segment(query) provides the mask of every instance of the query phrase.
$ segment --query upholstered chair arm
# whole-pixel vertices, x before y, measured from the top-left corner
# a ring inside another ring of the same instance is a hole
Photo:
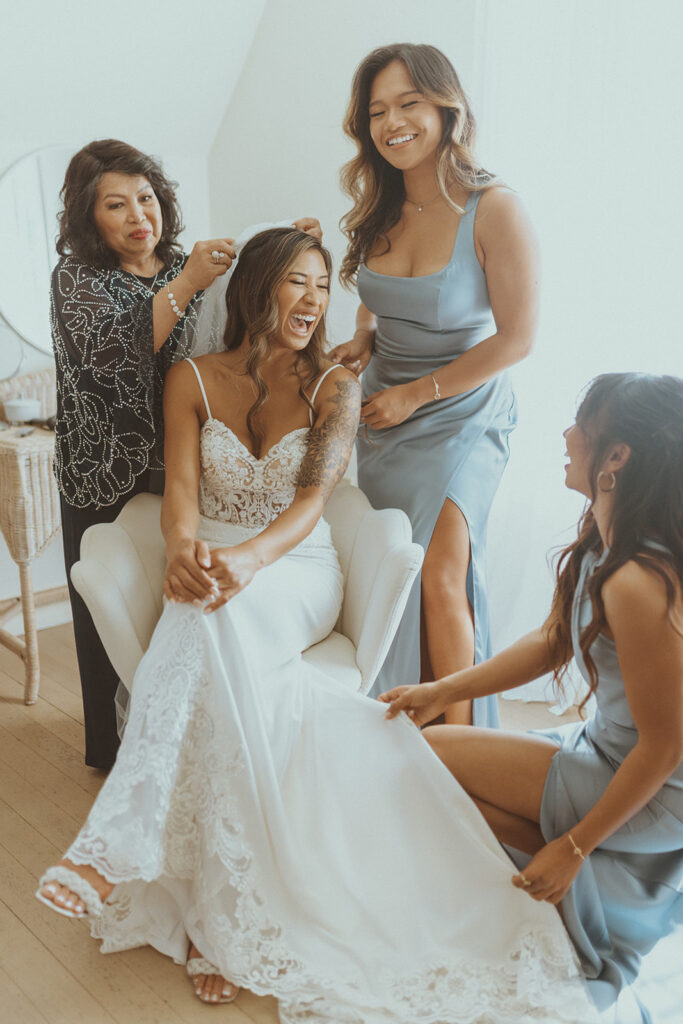
[[[369,691],[386,656],[397,629],[411,589],[422,563],[424,550],[412,541],[409,521],[403,513],[394,509],[378,511],[370,509],[364,515],[357,530],[347,575],[345,599],[341,625],[342,631],[356,646],[356,660],[363,677],[362,692]]]
[[[137,665],[148,645],[158,618],[159,595],[155,594],[136,550],[127,532],[116,523],[95,525],[86,531],[81,542],[81,559],[72,567],[71,578],[75,587],[87,605],[110,661],[127,688],[130,689]]]

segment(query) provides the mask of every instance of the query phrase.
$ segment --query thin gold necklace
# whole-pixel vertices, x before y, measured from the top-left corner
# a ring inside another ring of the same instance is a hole
[[[426,201],[422,202],[418,202],[407,197],[405,197],[407,202],[417,207],[418,213],[421,213],[424,207],[432,203],[442,196],[439,190],[432,198]]]

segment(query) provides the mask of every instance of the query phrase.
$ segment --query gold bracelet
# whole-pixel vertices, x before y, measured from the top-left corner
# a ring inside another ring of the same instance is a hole
[[[570,832],[567,832],[567,837],[568,837],[573,848],[574,854],[580,857],[582,861],[585,861],[585,856],[583,852],[580,848],[575,842]]]
[[[439,386],[433,374],[430,374],[432,380],[434,384],[435,392],[432,401],[436,401],[441,399],[441,395],[440,391]]]

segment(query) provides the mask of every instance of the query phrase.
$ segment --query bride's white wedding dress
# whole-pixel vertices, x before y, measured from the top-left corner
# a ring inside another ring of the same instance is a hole
[[[115,765],[67,857],[76,864],[91,864],[117,887],[92,928],[106,952],[147,944],[184,963],[189,938],[225,977],[257,993],[276,995],[285,1024],[418,1024],[519,1024],[523,1021],[585,1024],[595,1018],[572,949],[555,908],[532,900],[510,883],[514,868],[475,807],[405,715],[387,722],[383,704],[348,692],[300,658],[300,652],[328,634],[336,622],[342,595],[342,577],[327,523],[322,519],[307,539],[273,565],[264,568],[240,594],[212,615],[188,604],[167,604],[135,678],[127,727]],[[254,458],[228,427],[210,414],[201,431],[200,535],[214,545],[232,545],[260,531],[292,501],[309,430],[292,430],[261,459]]]

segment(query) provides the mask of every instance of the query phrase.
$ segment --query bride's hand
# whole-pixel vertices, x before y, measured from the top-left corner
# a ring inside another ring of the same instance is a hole
[[[167,567],[163,584],[163,591],[167,599],[173,601],[202,603],[210,594],[216,592],[216,585],[208,571],[211,563],[211,553],[205,541],[188,539],[175,546],[168,554]]]
[[[205,609],[206,613],[214,611],[220,607],[246,587],[253,578],[259,567],[258,561],[252,550],[245,544],[227,548],[214,548],[211,552],[211,561],[209,572],[219,587],[219,593],[215,598]]]
[[[438,682],[430,682],[411,686],[407,685],[394,688],[380,695],[377,700],[390,704],[386,714],[386,718],[392,718],[404,710],[417,726],[425,725],[440,715],[451,702],[442,684]]]

